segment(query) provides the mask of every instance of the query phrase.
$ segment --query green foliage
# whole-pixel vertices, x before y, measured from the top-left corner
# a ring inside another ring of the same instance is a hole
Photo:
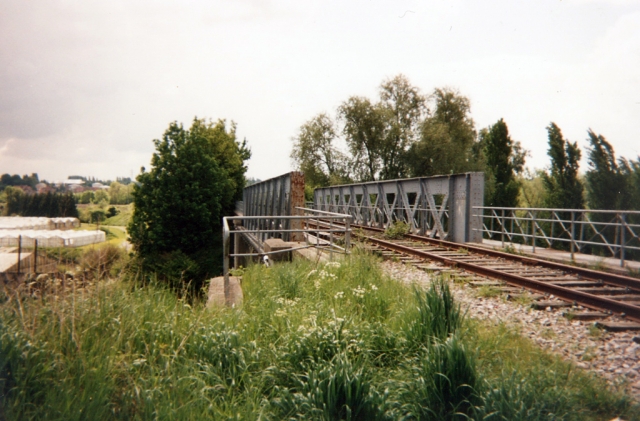
[[[244,305],[239,309],[206,309],[203,302],[183,300],[163,285],[153,284],[141,289],[124,282],[100,283],[75,294],[35,299],[5,293],[0,302],[0,409],[6,419],[312,419],[316,420],[423,419],[546,419],[590,420],[615,418],[632,419],[637,410],[628,398],[610,391],[603,382],[542,351],[534,343],[505,328],[466,321],[450,323],[436,335],[425,334],[420,347],[407,339],[408,326],[420,324],[424,310],[456,308],[441,284],[419,294],[382,274],[373,256],[356,254],[339,263],[317,264],[305,261],[246,268],[243,278]],[[447,320],[454,311],[435,310]]]
[[[431,283],[429,288],[426,292],[416,289],[415,292],[417,315],[413,321],[407,324],[407,342],[413,346],[419,347],[437,341],[444,341],[461,327],[463,318],[459,305],[455,303],[451,292],[447,282],[442,278],[438,278]]]
[[[454,90],[446,88],[436,88],[431,96],[435,106],[435,110],[432,115],[427,117],[421,125],[419,141],[413,144],[407,157],[411,170],[411,176],[427,176],[475,171],[483,168],[483,158],[481,149],[476,139],[476,133],[473,120],[470,115],[470,100]]]
[[[410,147],[416,139],[417,128],[426,109],[425,100],[417,87],[412,86],[405,76],[399,75],[391,79],[383,82],[380,87],[380,102],[374,103],[363,97],[351,97],[339,107],[338,114],[344,123],[343,130],[353,163],[352,168],[354,178],[363,181],[381,180],[407,177],[409,173],[406,158]]]
[[[305,183],[310,186],[323,187],[332,184],[343,184],[349,181],[348,175],[349,171],[346,156],[335,147],[336,134],[333,121],[327,114],[319,114],[309,121],[302,125],[294,141],[291,157],[296,165],[305,174]]]
[[[216,124],[195,118],[190,130],[185,130],[182,125],[172,122],[161,140],[155,140],[156,151],[153,155],[149,172],[144,171],[136,178],[139,184],[134,187],[134,211],[128,230],[134,248],[141,260],[143,269],[154,272],[174,287],[187,282],[197,291],[205,279],[221,272],[221,220],[223,216],[231,214],[244,186],[245,161],[250,155],[245,143],[240,144],[235,141],[235,125],[227,132],[225,122],[220,120]]]
[[[539,208],[544,207],[547,194],[545,188],[543,178],[544,171],[540,170],[537,170],[533,172],[526,168],[523,173],[518,176],[518,182],[520,185],[520,190],[518,206],[522,207]]]
[[[401,239],[405,235],[410,232],[410,226],[406,222],[397,220],[399,221],[395,221],[386,228],[384,232],[384,237],[388,239]]]
[[[25,174],[21,178],[21,176],[17,174],[12,175],[5,173],[0,176],[0,191],[4,189],[8,186],[18,186],[25,185],[34,188],[39,182],[39,178],[37,173],[32,173],[30,176]]]
[[[524,167],[526,152],[522,150],[519,142],[515,142],[510,138],[506,124],[502,119],[487,129],[483,129],[480,134],[481,142],[486,159],[486,171],[485,206],[516,207],[519,193],[519,186],[516,176]]]
[[[61,217],[78,217],[78,212],[74,196],[70,193],[64,194],[53,193],[49,192],[45,194],[34,194],[28,195],[23,193],[21,189],[13,187],[7,187],[5,190],[6,202],[7,200],[5,214],[9,216],[16,215],[22,216]]]
[[[93,191],[88,190],[81,193],[77,195],[79,204],[89,204],[93,202],[95,197],[95,195]]]
[[[109,207],[106,213],[106,217],[109,218],[111,218],[115,216],[119,213],[119,210],[114,206],[110,206],[112,207]]]
[[[353,361],[343,354],[338,354],[329,363],[319,364],[306,373],[294,379],[294,388],[278,390],[282,396],[275,400],[275,404],[282,412],[283,416],[296,419],[331,420],[377,420],[386,419],[383,415],[385,407],[384,398],[371,386],[372,376],[361,361]]]
[[[602,135],[596,135],[592,130],[588,130],[588,140],[591,146],[588,157],[589,169],[586,174],[587,188],[588,197],[590,208],[595,209],[629,209],[629,195],[627,178],[624,171],[619,167],[616,161],[614,149],[606,140]]]
[[[551,166],[550,173],[542,172],[542,178],[546,192],[545,203],[545,207],[568,209],[584,209],[583,192],[583,186],[578,176],[579,162],[581,157],[581,153],[576,142],[572,143],[565,140],[560,129],[553,121],[547,128],[549,141],[549,147],[548,154],[551,159]]]
[[[455,335],[441,342],[437,342],[428,346],[425,353],[419,355],[411,365],[412,375],[412,381],[408,382],[400,388],[400,393],[408,403],[405,405],[406,417],[410,419],[427,420],[433,419],[442,420],[464,419],[463,415],[469,415],[476,404],[483,402],[478,393],[481,387],[481,381],[478,375],[474,358],[467,352],[463,344]]]
[[[109,186],[108,192],[109,200],[109,204],[130,204],[133,200],[133,190],[134,184],[129,184],[125,185],[118,182],[112,182]]]
[[[90,223],[99,224],[103,222],[106,218],[106,214],[103,210],[99,209],[97,209],[90,212]]]

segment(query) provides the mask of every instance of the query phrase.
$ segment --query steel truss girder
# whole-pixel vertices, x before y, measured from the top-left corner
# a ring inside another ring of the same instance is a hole
[[[300,172],[292,172],[245,187],[243,194],[243,216],[289,216],[302,215],[302,211],[295,209],[304,207],[304,174]],[[264,219],[262,220],[246,220],[244,224],[245,228],[253,230],[268,230],[280,229],[284,230],[299,229],[300,222],[286,219]],[[302,235],[298,232],[291,233],[285,232],[280,237],[287,241],[302,241]],[[267,235],[262,233],[260,240],[264,241]]]
[[[404,221],[409,225],[412,233],[459,242],[482,242],[482,236],[477,230],[482,228],[482,218],[473,215],[472,208],[476,206],[482,206],[484,198],[484,173],[474,172],[462,174],[382,181],[317,188],[314,193],[314,208],[318,210],[349,214],[354,218],[354,223],[374,227],[385,228],[395,221]]]

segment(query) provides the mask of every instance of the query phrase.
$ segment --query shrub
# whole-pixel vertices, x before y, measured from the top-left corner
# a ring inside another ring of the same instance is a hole
[[[402,221],[395,221],[387,227],[384,232],[384,236],[388,239],[399,239],[410,232],[410,226],[406,222]]]

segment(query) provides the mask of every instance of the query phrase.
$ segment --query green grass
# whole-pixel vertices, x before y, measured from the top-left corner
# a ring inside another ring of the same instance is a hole
[[[248,419],[374,420],[379,419],[608,420],[619,414],[626,419],[639,419],[628,398],[606,387],[603,382],[544,352],[506,326],[491,327],[465,318],[442,280],[425,291],[408,288],[383,275],[372,255],[357,254],[341,264],[316,264],[306,261],[245,268],[243,279],[244,303],[242,308],[206,310],[203,302],[182,299],[157,284],[141,288],[123,280],[99,283],[96,288],[62,296],[45,296],[35,299],[6,292],[0,299],[0,400],[5,419]]]
[[[130,220],[133,213],[133,203],[128,205],[112,205],[108,206],[115,206],[119,213],[112,217],[106,219],[103,223],[104,225],[113,226],[119,226],[126,227]]]

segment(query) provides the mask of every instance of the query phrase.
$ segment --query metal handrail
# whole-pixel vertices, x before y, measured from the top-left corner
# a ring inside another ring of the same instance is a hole
[[[351,225],[353,217],[349,215],[300,207],[296,207],[297,210],[306,212],[306,215],[240,216],[232,216],[223,217],[223,266],[225,303],[230,305],[229,296],[229,257],[238,257],[265,256],[309,248],[328,249],[331,253],[336,252],[348,254],[350,247]],[[329,233],[330,239],[326,248],[326,240],[321,241],[316,236],[316,243],[284,250],[265,252],[261,248],[257,239],[249,234],[270,234],[295,233],[293,232],[312,233]],[[313,220],[317,221],[320,219],[331,222],[329,229],[321,228],[320,224],[316,224],[316,228],[310,228],[308,224],[304,227],[299,229],[281,228],[260,228],[252,227],[248,229],[244,228],[231,230],[228,221],[264,221],[269,225],[270,220],[286,221],[295,220]],[[260,252],[254,253],[230,253],[230,242],[232,234],[236,236],[240,234],[245,235],[255,243]],[[344,233],[345,242],[342,248],[333,243],[333,233]],[[333,225],[334,221],[338,221],[345,225]]]
[[[576,251],[583,252],[586,246],[593,246],[608,250],[612,257],[620,257],[620,266],[624,267],[626,251],[640,251],[640,211],[613,210],[573,209],[547,208],[526,208],[474,206],[475,216],[483,218],[482,233],[487,235],[491,238],[499,234],[504,247],[505,238],[510,241],[520,237],[526,244],[529,240],[535,253],[536,241],[542,241],[552,248],[554,242],[570,244],[571,258],[573,259]],[[597,220],[599,215],[603,216],[606,220]]]

